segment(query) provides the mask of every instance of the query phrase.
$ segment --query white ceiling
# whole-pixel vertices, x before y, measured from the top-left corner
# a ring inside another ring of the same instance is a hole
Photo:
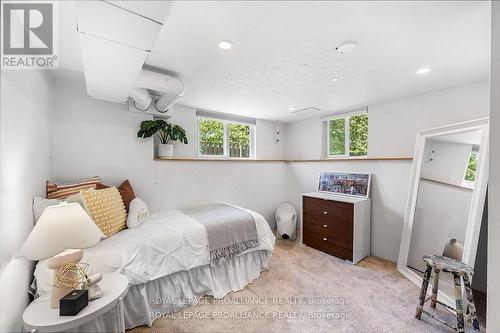
[[[450,1],[436,2],[415,1],[401,2],[305,2],[225,2],[180,1],[171,3],[168,16],[148,58],[146,64],[176,73],[185,81],[186,92],[180,103],[199,108],[267,119],[290,121],[394,99],[486,79],[489,72],[490,6],[488,1],[454,2]],[[60,67],[82,72],[78,37],[72,30],[71,8],[61,8],[60,33]],[[360,44],[353,53],[341,56],[334,49],[340,42],[355,40]],[[219,50],[217,42],[228,39],[234,43],[233,48],[227,51]],[[289,107],[297,108],[316,107],[322,111],[291,113]],[[426,66],[431,67],[431,74],[418,78],[414,71]],[[335,75],[344,78],[336,82],[330,81]]]

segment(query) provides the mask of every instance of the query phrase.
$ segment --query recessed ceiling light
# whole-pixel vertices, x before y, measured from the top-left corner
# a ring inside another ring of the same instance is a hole
[[[334,77],[332,80],[332,82],[335,82],[340,80],[342,78],[338,77]]]
[[[233,44],[232,42],[227,40],[223,40],[218,43],[218,47],[223,50],[227,50],[231,49]]]
[[[290,107],[288,108],[290,111],[294,111],[295,109],[295,107]]]
[[[430,68],[426,67],[419,69],[416,71],[416,74],[420,76],[423,75],[428,74],[431,70]]]
[[[353,41],[348,41],[350,42],[345,42],[336,47],[336,49],[339,53],[344,54],[349,53],[353,51],[357,48],[358,45],[357,42]]]

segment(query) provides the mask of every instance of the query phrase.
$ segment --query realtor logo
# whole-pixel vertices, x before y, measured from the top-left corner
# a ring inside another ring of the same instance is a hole
[[[54,35],[54,9],[52,3],[29,2],[2,2],[2,69],[52,69],[57,68],[57,57],[54,53]]]

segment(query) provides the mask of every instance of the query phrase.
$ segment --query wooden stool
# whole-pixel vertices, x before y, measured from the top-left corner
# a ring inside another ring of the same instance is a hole
[[[452,328],[458,332],[464,332],[464,323],[471,319],[472,327],[474,332],[479,332],[480,328],[477,320],[473,297],[470,282],[473,275],[473,269],[460,261],[442,256],[431,255],[433,256],[424,256],[423,259],[427,266],[424,275],[417,308],[415,317],[420,320],[423,311],[432,318]],[[455,300],[456,308],[451,307],[437,300],[439,274],[441,271],[453,274],[455,289]],[[430,306],[435,308],[437,303],[456,313],[457,321],[457,328],[451,325],[445,321],[422,309],[426,301],[431,300]],[[461,278],[465,287],[465,291],[468,302],[467,307],[468,313],[464,321],[464,314],[462,296],[462,287]],[[434,270],[432,294],[430,298],[426,298],[429,281],[433,270]]]

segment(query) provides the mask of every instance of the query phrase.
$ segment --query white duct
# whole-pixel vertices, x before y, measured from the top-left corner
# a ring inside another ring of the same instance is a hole
[[[133,89],[133,92],[129,95],[134,101],[137,109],[141,106],[144,107],[148,100],[144,94],[144,90],[151,100],[152,98],[147,89],[161,95],[155,102],[154,105],[157,111],[162,112],[166,112],[177,100],[180,97],[184,94],[184,85],[181,80],[172,76],[142,69],[140,73],[137,82],[138,88]],[[148,109],[151,102],[149,99]]]
[[[162,112],[166,112],[177,100],[179,96],[166,93],[162,95],[155,101],[154,105],[157,111]]]
[[[147,111],[149,108],[152,102],[152,97],[148,90],[144,88],[135,88],[130,92],[130,96],[134,101],[134,107],[140,111]]]

